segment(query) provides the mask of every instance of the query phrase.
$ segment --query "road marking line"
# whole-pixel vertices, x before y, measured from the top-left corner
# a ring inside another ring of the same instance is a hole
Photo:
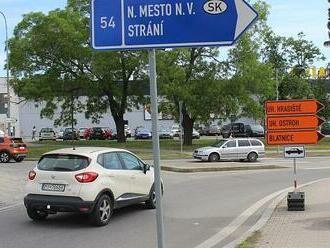
[[[301,168],[304,170],[325,170],[330,169],[330,167],[317,167],[313,168]]]
[[[254,204],[249,208],[242,213],[228,225],[220,231],[214,235],[197,246],[194,248],[211,248],[215,246],[231,235],[233,233],[249,218],[254,214],[266,203],[276,197],[283,195],[288,192],[293,190],[293,186],[288,188],[284,189],[271,194],[260,200]],[[299,188],[309,185],[313,183],[319,182],[327,179],[321,179],[319,180],[313,181],[309,183],[301,185]]]
[[[23,205],[22,203],[15,203],[17,204],[13,204],[2,208],[0,208],[0,213],[7,211],[20,206],[24,206]]]

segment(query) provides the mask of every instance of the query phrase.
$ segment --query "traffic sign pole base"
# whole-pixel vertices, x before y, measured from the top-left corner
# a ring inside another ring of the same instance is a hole
[[[288,211],[304,211],[305,209],[305,192],[289,192],[287,197],[287,201]]]

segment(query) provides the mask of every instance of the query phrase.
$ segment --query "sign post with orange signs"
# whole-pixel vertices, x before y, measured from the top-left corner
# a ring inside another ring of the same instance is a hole
[[[267,116],[266,120],[267,126],[267,145],[285,145],[308,144],[317,144],[324,136],[317,131],[318,127],[324,123],[324,120],[315,115],[325,107],[319,102],[315,100],[296,100],[294,101],[270,101],[266,102],[266,112]]]
[[[293,152],[304,151],[304,158],[305,154],[304,149],[299,149],[293,145],[316,144],[325,136],[317,130],[319,126],[323,124],[325,121],[316,115],[316,114],[325,107],[321,103],[315,100],[296,100],[292,101],[270,101],[266,102],[266,115],[267,135],[266,140],[268,145],[290,145],[284,148],[284,155]],[[288,192],[288,210],[304,210],[304,192],[297,192],[297,172],[296,159],[300,156],[293,156],[285,156],[285,158],[293,158],[294,170],[294,192]]]

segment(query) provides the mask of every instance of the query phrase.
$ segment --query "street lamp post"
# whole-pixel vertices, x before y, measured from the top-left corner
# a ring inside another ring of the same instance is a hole
[[[8,34],[8,29],[7,20],[5,15],[1,10],[0,13],[3,16],[4,20],[5,28],[6,42],[6,53],[7,67],[6,65],[7,73],[7,99],[8,97],[7,105],[7,109],[8,127],[8,134],[11,135],[11,129],[9,120],[10,118],[10,94],[9,77],[10,77],[9,72],[9,51]]]

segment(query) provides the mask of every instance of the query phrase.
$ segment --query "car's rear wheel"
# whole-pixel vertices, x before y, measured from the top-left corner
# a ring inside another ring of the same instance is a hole
[[[21,162],[25,159],[22,157],[17,157],[19,158],[14,158],[15,162]]]
[[[104,226],[108,224],[110,220],[111,216],[113,212],[113,203],[110,197],[109,196],[104,194],[104,195],[101,196],[97,202],[93,211],[90,217],[93,224],[97,226]]]
[[[209,156],[208,160],[210,161],[208,162],[218,162],[220,160],[220,156],[216,153],[211,153]]]
[[[258,157],[257,153],[253,152],[252,152],[250,153],[249,153],[247,158],[249,162],[256,162],[258,158]]]
[[[7,152],[3,152],[5,151],[1,152],[0,153],[0,162],[3,163],[7,163],[9,162],[11,158],[9,153]]]
[[[43,212],[38,210],[32,209],[34,208],[27,207],[27,213],[30,219],[31,218],[33,220],[37,221],[41,221],[47,218],[48,214],[45,212]]]

